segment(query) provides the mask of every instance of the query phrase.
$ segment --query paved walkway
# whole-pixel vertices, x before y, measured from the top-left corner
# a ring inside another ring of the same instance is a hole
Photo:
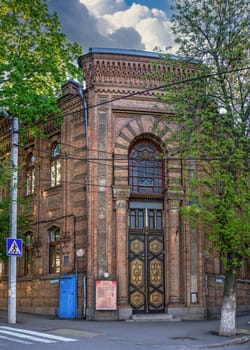
[[[152,344],[151,349],[164,343],[164,348],[171,349],[205,349],[221,347],[232,346],[239,344],[246,344],[250,346],[250,315],[237,317],[236,322],[237,329],[239,333],[233,337],[222,337],[215,334],[219,326],[219,320],[190,321],[170,322],[135,322],[113,321],[101,321],[71,320],[61,319],[51,316],[38,315],[22,313],[17,313],[17,323],[11,326],[18,328],[25,328],[36,331],[53,331],[66,336],[79,336],[87,338],[99,338],[103,342],[113,340],[122,341],[127,343],[127,349],[132,349],[134,344],[143,344],[147,345]],[[7,311],[0,311],[0,325],[6,325],[8,321],[8,316]]]

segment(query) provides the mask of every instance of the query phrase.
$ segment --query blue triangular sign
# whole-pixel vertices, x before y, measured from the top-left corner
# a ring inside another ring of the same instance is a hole
[[[23,240],[19,239],[8,238],[7,241],[7,256],[22,256],[22,241]]]

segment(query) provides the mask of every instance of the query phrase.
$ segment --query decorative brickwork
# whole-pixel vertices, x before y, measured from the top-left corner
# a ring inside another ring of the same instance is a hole
[[[90,319],[128,319],[135,312],[162,312],[171,313],[185,319],[199,319],[217,316],[222,300],[223,274],[219,260],[210,243],[209,255],[206,249],[208,243],[203,229],[193,230],[180,215],[180,208],[187,203],[183,163],[173,156],[178,140],[172,142],[171,131],[177,127],[173,118],[173,109],[158,100],[157,93],[164,91],[153,89],[164,84],[164,76],[170,72],[185,78],[191,70],[197,69],[195,64],[180,62],[175,57],[164,63],[156,55],[137,51],[106,49],[93,49],[79,59],[88,88],[84,92],[84,101],[78,94],[79,84],[69,79],[62,87],[62,95],[58,102],[64,117],[61,128],[52,118],[42,124],[46,137],[39,136],[29,140],[19,153],[19,164],[25,164],[28,153],[34,154],[35,180],[34,193],[26,195],[26,167],[20,168],[19,196],[30,202],[30,214],[35,220],[25,233],[32,241],[23,250],[29,253],[18,259],[17,310],[22,311],[58,315],[61,276],[77,274],[78,316]],[[96,280],[117,280],[117,310],[96,310]],[[249,311],[250,276],[243,272],[238,283],[238,303],[240,311]],[[0,153],[7,155],[10,150],[9,127],[8,122],[0,120]],[[0,276],[0,308],[7,308],[7,266],[1,263]],[[52,165],[51,150],[55,144],[60,145],[60,160],[56,169]],[[150,163],[156,160],[147,145],[153,145],[161,157],[160,172]],[[134,147],[140,143],[145,146],[132,166],[130,155]],[[162,73],[162,77],[157,76],[153,60]],[[154,169],[158,175],[157,181],[148,169]],[[138,186],[130,185],[132,177]],[[156,182],[159,191],[152,192]],[[58,175],[56,184],[50,180],[54,178]]]

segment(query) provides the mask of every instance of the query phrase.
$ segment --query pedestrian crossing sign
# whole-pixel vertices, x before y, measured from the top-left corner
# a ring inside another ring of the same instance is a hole
[[[7,238],[6,251],[7,256],[22,256],[22,239],[11,238]]]

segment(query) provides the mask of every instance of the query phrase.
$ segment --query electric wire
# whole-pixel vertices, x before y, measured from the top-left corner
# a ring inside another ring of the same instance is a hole
[[[81,110],[82,111],[83,111],[95,108],[121,100],[136,96],[145,94],[148,92],[164,89],[174,86],[205,79],[222,75],[226,74],[235,73],[246,70],[250,70],[250,67],[243,67],[241,68],[235,69],[219,72],[196,76],[196,77],[184,79],[176,81],[171,82],[166,84],[156,86],[136,91],[132,93],[111,99],[106,100],[93,105],[88,105],[86,109],[86,107],[81,108]],[[22,132],[24,130],[30,129],[33,127],[30,126],[21,128],[20,126],[19,132]],[[65,117],[72,116],[72,115],[72,111],[62,115]],[[45,124],[50,120],[45,120],[47,121],[41,122],[41,124]],[[79,113],[81,111],[80,110],[73,112],[74,113]],[[56,121],[57,119],[58,118],[53,119]]]
[[[250,69],[248,67],[241,68],[223,72],[213,73],[198,76],[191,78],[184,79],[166,84],[148,88],[141,90],[125,95],[104,101],[100,102],[96,104],[87,106],[87,110],[88,109],[96,108],[116,101],[121,100],[132,97],[138,95],[142,95],[149,92],[167,88],[173,86],[191,82],[229,73],[237,72]],[[109,166],[113,167],[113,162],[115,161],[119,162],[119,169],[128,170],[128,159],[119,158],[116,154],[116,159],[113,159],[113,157],[107,158],[94,158],[83,156],[82,157],[69,155],[70,154],[65,155],[60,159],[64,160],[66,159],[71,160],[82,161],[86,161],[90,163],[102,166],[104,165],[103,162],[106,162],[105,166]],[[182,157],[165,157],[160,159],[167,161],[165,162],[175,161],[179,162],[184,161],[209,161],[238,160],[248,160],[248,157],[220,157],[212,158],[202,157],[198,158],[190,157],[186,158]],[[37,153],[46,153],[49,157],[51,154],[51,150],[44,150],[32,147],[32,151],[36,151],[36,158],[45,159],[51,158],[46,156],[42,156]],[[113,153],[102,150],[98,150],[88,149],[89,152],[103,153],[113,155]],[[74,148],[77,150],[77,147],[71,144],[62,143],[63,146]],[[20,133],[28,130],[32,127],[25,127],[20,129]],[[63,117],[72,116],[72,112],[64,113]],[[74,111],[73,113],[80,113],[86,109],[86,106],[79,111]],[[120,165],[123,161],[125,164],[124,168]],[[47,120],[41,123],[46,123],[49,121]],[[107,162],[111,162],[111,164],[107,164]],[[23,146],[18,145],[18,146],[23,148]]]

